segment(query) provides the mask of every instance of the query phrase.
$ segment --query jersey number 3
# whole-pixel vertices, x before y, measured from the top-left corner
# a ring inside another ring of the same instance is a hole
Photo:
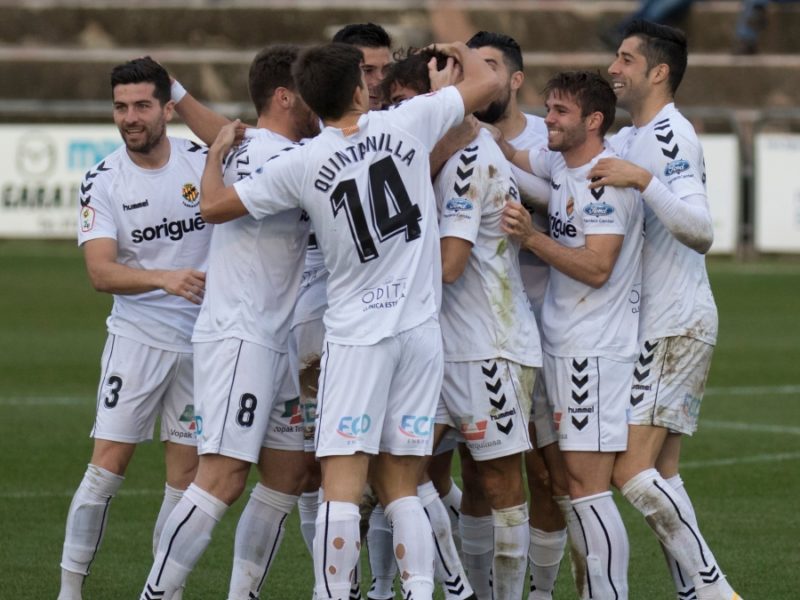
[[[391,157],[387,157],[369,166],[369,200],[371,217],[378,239],[382,242],[402,232],[407,243],[421,236],[421,213],[418,205],[412,204],[397,168]],[[355,180],[349,179],[340,182],[334,190],[330,199],[335,218],[343,209],[347,217],[351,234],[362,264],[379,257],[379,254],[368,223]],[[390,212],[390,200],[394,210]]]

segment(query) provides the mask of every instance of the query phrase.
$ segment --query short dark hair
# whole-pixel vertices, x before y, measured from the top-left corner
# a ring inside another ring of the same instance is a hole
[[[377,48],[385,47],[390,48],[392,44],[391,38],[383,27],[373,23],[369,22],[364,24],[350,24],[345,26],[334,35],[331,41],[346,44],[362,47]]]
[[[381,83],[381,95],[386,103],[390,102],[391,87],[395,84],[411,88],[421,95],[431,91],[431,83],[427,65],[431,58],[436,57],[438,70],[443,69],[447,63],[447,55],[435,48],[413,49],[395,51],[393,56],[394,60],[388,67],[386,74]]]
[[[523,63],[521,47],[515,39],[505,34],[483,31],[479,31],[468,40],[466,45],[470,48],[475,49],[485,47],[491,47],[501,51],[508,66],[514,71],[523,71]]]
[[[362,83],[361,63],[363,62],[363,54],[356,46],[339,43],[329,43],[308,48],[302,52],[291,68],[298,90],[306,104],[322,119],[339,119],[351,106],[354,92]]]
[[[647,62],[648,71],[662,63],[669,67],[669,83],[671,94],[675,94],[682,80],[686,70],[688,59],[688,47],[686,35],[682,30],[670,26],[642,20],[635,20],[626,27],[623,32],[623,39],[634,36],[638,37],[641,41],[641,50]]]
[[[154,83],[154,96],[162,106],[171,100],[171,84],[168,72],[158,63],[148,56],[144,57],[132,60],[114,67],[110,77],[112,93],[112,98],[114,88],[119,85],[142,83]]]
[[[267,107],[271,98],[277,88],[282,87],[292,90],[296,89],[291,69],[293,64],[297,58],[299,51],[298,46],[290,44],[273,44],[259,51],[251,63],[249,71],[249,94],[259,116]]]
[[[615,121],[616,97],[609,83],[597,73],[588,71],[565,71],[557,74],[548,81],[542,93],[545,98],[552,93],[565,94],[572,97],[581,109],[581,116],[585,117],[595,112],[600,112],[603,116],[603,121],[600,133],[601,137],[605,135]]]

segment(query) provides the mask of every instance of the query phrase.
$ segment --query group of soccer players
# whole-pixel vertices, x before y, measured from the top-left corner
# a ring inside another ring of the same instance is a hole
[[[358,564],[362,540],[367,539],[373,576],[369,600],[393,599],[396,574],[404,599],[430,600],[438,580],[448,600],[550,600],[568,540],[579,598],[627,599],[628,537],[611,493],[612,484],[643,514],[664,549],[679,599],[737,600],[698,527],[678,470],[681,435],[694,433],[717,330],[717,315],[703,260],[712,240],[702,151],[693,128],[672,103],[687,63],[686,39],[677,29],[637,21],[628,28],[606,79],[589,72],[560,72],[545,86],[545,119],[523,114],[516,99],[523,81],[521,48],[506,34],[480,32],[468,40],[393,56],[387,32],[375,24],[346,26],[329,43],[301,51],[292,45],[269,45],[250,64],[249,91],[259,117],[248,129],[207,109],[148,57],[120,65],[111,74],[115,119],[125,145],[87,172],[81,187],[79,237],[94,288],[114,294],[98,394],[93,455],[68,512],[59,600],[76,600],[102,539],[109,508],[138,442],[149,440],[159,415],[167,469],[165,495],[153,534],[154,561],[140,598],[177,600],[224,512],[242,495],[252,463],[260,474],[237,525],[228,600],[270,597],[265,582],[293,506],[299,505],[301,531],[313,558],[315,599],[360,599]],[[209,147],[165,135],[173,110]],[[630,112],[633,125],[608,138],[618,105]],[[463,492],[448,476],[455,446],[462,457]]]

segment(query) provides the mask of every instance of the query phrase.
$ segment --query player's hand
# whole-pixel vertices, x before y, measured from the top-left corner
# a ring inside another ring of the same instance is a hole
[[[524,245],[528,238],[538,233],[533,226],[531,217],[527,209],[518,202],[506,202],[503,210],[503,214],[501,226],[503,231],[515,240]]]
[[[632,187],[642,192],[649,184],[652,178],[651,173],[635,164],[618,158],[601,158],[588,173],[587,178],[591,180],[589,188],[594,189],[608,185],[621,188]]]
[[[480,121],[479,122],[480,127],[488,131],[492,136],[494,140],[498,145],[502,143],[505,139],[503,133],[496,126]]]
[[[181,269],[172,271],[165,271],[161,287],[170,294],[184,298],[195,304],[201,304],[204,296],[206,275],[204,272],[192,269]]]
[[[225,156],[236,143],[237,135],[237,131],[241,130],[239,140],[243,135],[244,127],[239,119],[235,120],[222,127],[209,150],[215,152],[219,156]]]
[[[454,85],[460,81],[463,77],[461,66],[452,56],[448,56],[446,64],[442,70],[438,70],[437,65],[437,60],[435,57],[431,58],[427,65],[432,91],[437,91],[450,85]]]

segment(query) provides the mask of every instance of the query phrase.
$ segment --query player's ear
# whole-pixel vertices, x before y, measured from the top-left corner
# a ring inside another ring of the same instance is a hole
[[[172,120],[175,110],[175,102],[172,100],[170,100],[164,104],[163,112],[165,120],[168,122]]]
[[[652,71],[653,83],[659,84],[664,82],[668,80],[670,68],[666,63],[661,63],[653,68]]]
[[[515,71],[511,76],[510,85],[512,92],[521,88],[524,82],[525,77],[523,71]]]

